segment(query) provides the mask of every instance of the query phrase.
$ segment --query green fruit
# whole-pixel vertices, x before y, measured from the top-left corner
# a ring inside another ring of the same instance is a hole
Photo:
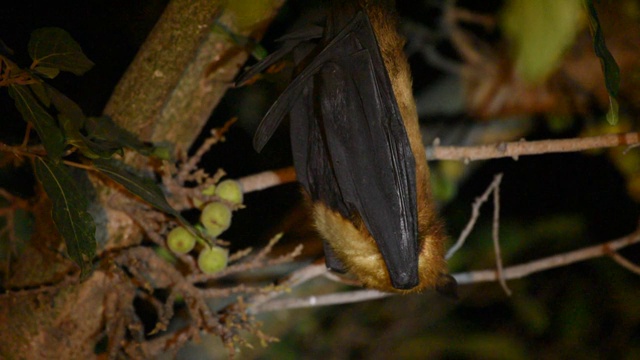
[[[206,229],[208,234],[213,237],[216,237],[229,228],[231,221],[231,210],[224,204],[220,202],[211,202],[204,207],[201,214],[200,221]]]
[[[204,205],[204,204],[205,203],[198,198],[192,198],[193,203],[195,208],[201,209]]]
[[[202,190],[202,194],[204,195],[211,196],[215,194],[216,187],[215,185],[211,185],[209,186],[208,186]]]
[[[189,252],[194,248],[196,241],[195,236],[190,233],[186,228],[180,226],[171,230],[167,238],[167,243],[169,248],[174,252],[178,254],[185,254]]]
[[[198,258],[198,265],[202,272],[206,274],[212,274],[218,272],[222,270],[227,266],[228,258],[228,251],[220,247],[215,246],[210,248],[206,248],[201,251]]]
[[[243,193],[242,188],[239,182],[235,180],[228,179],[223,181],[218,184],[215,191],[215,195],[221,198],[234,204],[241,204],[243,200]]]

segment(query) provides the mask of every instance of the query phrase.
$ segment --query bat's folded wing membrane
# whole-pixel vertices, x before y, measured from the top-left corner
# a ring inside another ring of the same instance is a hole
[[[312,195],[343,214],[357,211],[376,242],[386,263],[393,286],[399,289],[409,289],[418,284],[418,253],[415,161],[393,91],[373,31],[366,15],[360,11],[350,23],[331,39],[326,45],[293,80],[269,111],[259,126],[254,138],[254,147],[259,151],[273,134],[286,114],[292,111],[292,144],[297,171],[301,181]]]
[[[401,117],[392,117],[388,107],[395,103],[395,97],[382,97],[380,79],[376,78],[370,51],[363,49],[337,61],[325,64],[320,73],[320,89],[321,115],[329,155],[339,190],[344,202],[358,212],[377,244],[386,263],[393,286],[400,289],[413,288],[418,282],[417,212],[411,201],[415,198],[415,164]]]

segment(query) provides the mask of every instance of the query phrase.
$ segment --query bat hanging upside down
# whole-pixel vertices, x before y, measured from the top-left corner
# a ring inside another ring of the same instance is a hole
[[[293,53],[296,67],[292,81],[267,113],[255,133],[254,146],[258,152],[262,149],[286,115],[290,114],[290,128],[293,157],[298,180],[304,186],[311,200],[316,227],[324,240],[326,265],[332,270],[351,273],[366,286],[384,291],[411,292],[433,287],[443,293],[455,296],[456,281],[447,273],[444,255],[442,226],[436,215],[430,191],[429,174],[424,148],[420,135],[416,107],[413,97],[410,70],[402,48],[405,40],[397,33],[397,17],[391,1],[336,1],[328,15],[325,27],[310,27],[283,37],[283,47],[261,61],[237,80],[242,84],[289,53]]]

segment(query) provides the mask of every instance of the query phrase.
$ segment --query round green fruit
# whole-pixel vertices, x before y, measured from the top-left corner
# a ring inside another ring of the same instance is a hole
[[[222,270],[227,266],[228,258],[228,251],[220,247],[215,246],[210,248],[206,248],[201,251],[198,258],[198,265],[202,272],[206,274],[212,274],[218,272]]]
[[[224,204],[220,202],[211,202],[204,207],[201,214],[200,221],[203,225],[210,236],[215,237],[219,236],[223,232],[228,229],[231,223],[231,210]]]
[[[178,254],[185,254],[189,252],[194,248],[196,241],[195,236],[189,232],[185,227],[180,226],[171,230],[167,238],[167,244],[171,251]]]
[[[202,190],[202,194],[205,195],[210,196],[215,195],[216,186],[215,185],[211,185],[209,186],[208,186]]]
[[[242,204],[243,198],[243,193],[241,185],[238,181],[229,179],[223,181],[218,184],[215,190],[215,195],[221,198],[234,204]]]

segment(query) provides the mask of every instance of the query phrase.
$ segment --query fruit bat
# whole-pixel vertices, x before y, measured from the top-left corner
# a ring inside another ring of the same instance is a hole
[[[447,274],[444,256],[442,225],[436,216],[429,188],[429,175],[424,148],[420,135],[416,107],[413,97],[410,71],[403,49],[404,40],[397,32],[397,19],[391,1],[335,1],[328,14],[324,28],[312,26],[282,37],[283,46],[250,69],[238,79],[237,84],[241,85],[291,52],[296,66],[291,82],[266,114],[256,131],[253,144],[257,151],[261,150],[287,114],[290,118],[290,133],[294,164],[298,180],[306,190],[311,203],[315,225],[324,240],[325,260],[329,269],[353,274],[366,286],[384,291],[411,292],[433,287],[446,294],[455,295],[455,280]]]

